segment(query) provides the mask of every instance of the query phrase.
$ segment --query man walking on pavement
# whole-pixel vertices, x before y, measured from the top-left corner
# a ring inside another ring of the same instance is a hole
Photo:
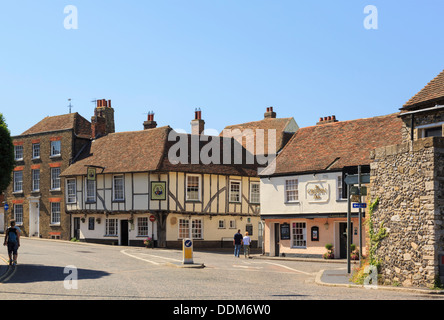
[[[241,246],[243,241],[243,237],[241,233],[240,232],[240,228],[237,233],[234,236],[234,241],[233,239],[234,247],[234,253],[235,257],[239,257],[240,251]]]
[[[20,229],[16,226],[15,225],[15,220],[11,220],[10,222],[10,226],[6,231],[4,243],[4,246],[8,246],[7,247],[9,258],[9,264],[12,265],[17,265],[18,249],[20,246]]]

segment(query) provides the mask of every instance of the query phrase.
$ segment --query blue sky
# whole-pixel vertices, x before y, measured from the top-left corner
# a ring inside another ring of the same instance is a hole
[[[335,115],[341,121],[393,113],[444,69],[444,51],[442,14],[444,3],[438,0],[410,1],[372,1],[350,0],[346,1],[258,0],[119,0],[47,0],[31,1],[15,0],[2,3],[0,7],[0,111],[5,117],[12,134],[18,135],[45,117],[68,113],[68,99],[72,98],[73,110],[89,120],[93,114],[93,99],[111,99],[115,111],[116,131],[142,130],[147,111],[154,111],[158,126],[168,125],[189,131],[195,107],[201,108],[206,127],[220,131],[227,125],[260,120],[267,107],[273,106],[279,117],[294,117],[300,127],[314,125],[321,116]],[[72,4],[78,9],[78,30],[64,29],[64,7]],[[364,29],[364,7],[374,5],[378,10],[378,30]]]

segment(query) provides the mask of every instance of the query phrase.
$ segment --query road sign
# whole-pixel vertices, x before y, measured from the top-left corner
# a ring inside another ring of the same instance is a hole
[[[357,175],[349,175],[345,177],[345,183],[349,185],[358,184],[359,182],[359,176]],[[370,183],[370,174],[361,174],[361,182],[362,184],[366,184]]]
[[[368,206],[367,205],[366,203],[353,203],[353,208],[358,209],[356,208],[364,209]]]
[[[9,205],[6,203],[5,202],[4,207],[5,212],[9,209]]]
[[[183,239],[183,264],[193,264],[193,243],[191,239]]]
[[[149,219],[151,222],[154,222],[156,219],[154,215],[151,215]]]

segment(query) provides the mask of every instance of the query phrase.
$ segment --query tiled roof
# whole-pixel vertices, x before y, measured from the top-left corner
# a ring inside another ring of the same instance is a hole
[[[105,167],[103,173],[115,173],[138,172],[153,171],[157,169],[164,154],[165,144],[168,135],[169,127],[162,127],[160,128],[140,131],[113,133],[91,142],[90,147],[84,151],[79,160],[67,168],[62,174],[63,176],[86,175],[87,167],[92,166]],[[100,169],[97,173],[101,173]]]
[[[242,144],[246,149],[250,146],[255,146],[255,150],[248,150],[254,154],[268,154],[268,130],[272,129],[276,130],[276,152],[283,148],[288,140],[291,138],[293,132],[285,132],[285,130],[292,120],[294,121],[293,118],[270,118],[262,120],[234,125],[227,126],[224,130],[232,130],[239,129],[242,134],[245,130],[250,129],[253,135],[248,135],[242,140]],[[256,145],[256,140],[258,129],[264,130],[264,152],[258,152]],[[220,136],[224,136],[223,130],[220,134]]]
[[[46,132],[66,130],[69,129],[73,129],[78,136],[88,138],[91,136],[91,126],[90,122],[77,113],[68,114],[56,116],[46,117],[42,120],[21,134],[24,135],[37,134]]]
[[[185,137],[188,145],[187,152],[188,164],[175,164],[171,163],[168,156],[171,148],[175,145],[176,141],[168,141],[168,136],[172,129],[168,126],[164,127],[140,131],[116,133],[110,134],[92,142],[89,149],[85,150],[78,161],[62,172],[62,176],[86,175],[88,166],[104,167],[103,173],[153,172],[154,171],[161,172],[176,171],[185,172],[257,176],[256,166],[252,165],[224,165],[221,160],[218,164],[205,164],[201,162],[194,164],[191,163],[191,135],[187,134],[178,134]],[[201,154],[201,150],[209,142],[200,142],[198,153]],[[217,137],[212,138],[223,140],[223,138]],[[98,169],[98,173],[102,173],[102,169]],[[224,145],[220,143],[221,151]],[[222,151],[219,158],[222,160]],[[230,149],[234,152],[234,148]]]
[[[345,167],[370,164],[370,151],[376,148],[401,143],[402,122],[398,114],[348,121],[343,121],[303,128],[300,128],[271,165],[261,175],[277,175],[310,172],[320,172],[330,170],[340,170]]]
[[[442,99],[444,100],[444,70],[432,80],[420,91],[407,102],[403,106],[404,111],[425,103],[430,102],[434,103],[432,102]]]

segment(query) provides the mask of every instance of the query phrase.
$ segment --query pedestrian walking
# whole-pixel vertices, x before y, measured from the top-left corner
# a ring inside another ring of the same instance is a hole
[[[250,256],[250,251],[251,239],[248,232],[246,232],[244,237],[243,238],[243,242],[244,254],[245,258],[249,258]]]
[[[234,253],[235,257],[239,257],[241,246],[242,246],[243,238],[242,234],[240,232],[240,228],[237,233],[234,236],[233,245],[234,243]]]
[[[20,230],[15,224],[15,220],[11,220],[10,222],[10,226],[6,231],[5,235],[4,246],[8,246],[7,247],[9,258],[9,264],[12,265],[16,265],[17,263],[18,253],[18,249],[20,246]]]

